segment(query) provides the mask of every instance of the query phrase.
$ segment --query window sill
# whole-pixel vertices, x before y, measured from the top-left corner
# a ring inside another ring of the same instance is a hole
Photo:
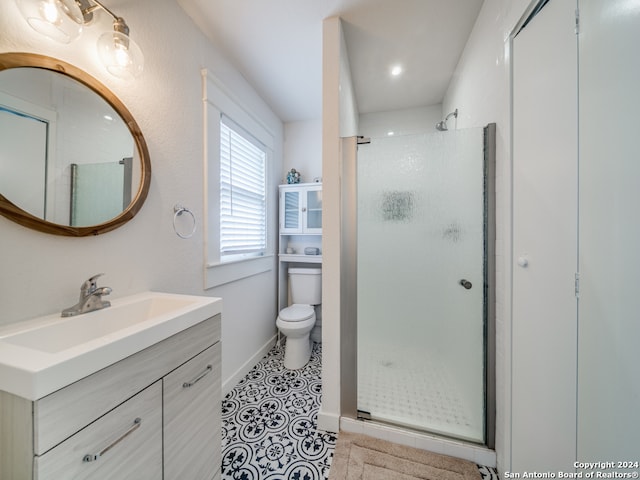
[[[263,256],[246,258],[240,260],[207,264],[205,268],[205,289],[213,288],[221,285],[229,283],[272,270],[274,266],[274,254],[268,254]]]

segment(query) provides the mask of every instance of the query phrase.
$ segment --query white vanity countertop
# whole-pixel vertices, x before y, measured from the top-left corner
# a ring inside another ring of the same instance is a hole
[[[59,313],[9,325],[0,329],[0,390],[31,400],[36,400],[87,376],[222,312],[222,302],[221,298],[153,292],[145,292],[111,301],[111,307],[77,316],[62,318]]]

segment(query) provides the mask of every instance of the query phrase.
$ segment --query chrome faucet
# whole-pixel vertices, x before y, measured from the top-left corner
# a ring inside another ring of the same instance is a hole
[[[101,300],[103,295],[109,295],[112,291],[111,287],[98,287],[97,284],[96,279],[105,274],[101,273],[93,276],[87,280],[81,285],[79,302],[77,304],[62,311],[61,316],[66,317],[82,314],[108,307],[112,304],[108,301]]]

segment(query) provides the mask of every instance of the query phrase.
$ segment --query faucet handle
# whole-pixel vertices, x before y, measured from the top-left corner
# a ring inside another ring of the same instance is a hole
[[[100,273],[93,276],[88,279],[82,284],[80,289],[81,291],[81,298],[91,293],[97,289],[97,278],[104,275],[104,273]]]

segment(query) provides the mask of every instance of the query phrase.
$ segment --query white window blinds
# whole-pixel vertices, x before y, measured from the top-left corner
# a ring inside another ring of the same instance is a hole
[[[220,199],[220,256],[222,260],[231,256],[244,255],[251,256],[264,254],[266,250],[267,227],[266,222],[266,150],[264,146],[231,120],[223,115],[220,124],[221,144]]]

